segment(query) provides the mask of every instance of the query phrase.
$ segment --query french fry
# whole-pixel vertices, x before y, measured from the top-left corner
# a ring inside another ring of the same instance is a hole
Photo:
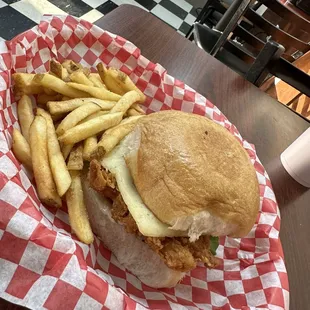
[[[52,101],[56,101],[61,100],[62,96],[61,94],[51,95],[53,96],[48,95],[45,93],[40,93],[42,94],[38,94],[37,99],[37,104],[41,105],[45,105],[48,103],[46,102]]]
[[[141,108],[139,104],[135,103],[136,104],[133,104],[129,110],[128,110],[126,114],[128,115],[126,116],[132,116],[145,115],[145,113],[143,109]]]
[[[66,82],[70,80],[69,75],[69,74],[66,68],[62,66],[59,62],[54,59],[50,60],[50,72],[54,73],[53,74],[61,79]]]
[[[14,95],[18,97],[24,95],[38,94],[43,93],[43,87],[33,82],[33,77],[34,79],[35,74],[21,73],[13,73],[12,77],[15,83],[14,88]]]
[[[53,90],[49,88],[45,87],[43,87],[43,89],[44,93],[50,96],[53,96],[58,95],[56,94],[58,93]]]
[[[68,208],[69,220],[72,228],[75,233],[79,239],[81,241],[87,244],[91,244],[93,242],[94,238],[88,218],[87,210],[84,201],[80,172],[78,171],[70,171],[71,176],[72,180],[71,186],[66,194],[66,200]]]
[[[104,100],[117,101],[121,98],[121,96],[103,88],[96,87],[94,86],[89,86],[71,82],[67,83],[68,87],[69,86],[85,93],[87,93],[96,98]]]
[[[29,143],[29,132],[31,124],[33,121],[34,117],[31,99],[26,95],[23,95],[19,101],[17,107],[17,111],[18,117],[20,124],[22,133],[28,143]]]
[[[63,67],[67,69],[68,73],[70,74],[75,71],[79,70],[83,71],[83,73],[87,76],[89,76],[90,72],[90,69],[82,66],[81,64],[78,64],[71,60],[65,60],[62,64]]]
[[[120,112],[124,115],[131,106],[139,100],[140,96],[136,91],[129,91],[121,97],[121,98],[115,105],[111,110],[110,113],[113,113]]]
[[[71,87],[66,83],[62,80],[50,74],[36,74],[32,81],[36,82],[38,84],[51,89],[63,95],[73,98],[79,98],[88,97],[87,93],[78,90]]]
[[[64,160],[66,160],[70,153],[74,145],[75,144],[66,144],[68,145],[63,145],[61,148],[62,153],[64,158]]]
[[[75,145],[71,151],[69,156],[68,165],[67,163],[68,170],[82,170],[83,168],[83,146],[80,142],[79,144]]]
[[[101,110],[99,111],[98,111],[90,115],[82,120],[79,124],[85,123],[86,122],[97,117],[108,114],[110,112],[108,111]]]
[[[138,111],[133,108],[132,108],[128,109],[128,110],[126,114],[127,117],[134,116],[139,116],[140,114]]]
[[[111,68],[107,69],[102,63],[98,63],[97,68],[98,72],[102,80],[106,86],[109,90],[120,95],[123,95],[128,92],[134,90],[138,92],[140,97],[139,102],[142,103],[144,102],[146,98],[145,96],[126,74],[119,70],[114,68]]]
[[[71,183],[71,178],[69,173],[64,159],[62,155],[52,119],[49,113],[39,107],[37,110],[37,115],[43,116],[45,118],[47,129],[47,137],[48,135],[47,143],[48,155],[50,167],[52,172],[53,178],[55,182],[58,194],[61,198],[65,194],[69,187]]]
[[[81,84],[90,86],[94,86],[94,85],[87,77],[82,71],[74,71],[74,72],[70,74],[70,80],[79,84]]]
[[[61,99],[61,101],[66,101],[72,99],[72,98],[65,96],[64,95]]]
[[[145,115],[145,111],[141,108],[139,104],[136,103],[132,105],[132,109],[133,108],[140,114]]]
[[[76,125],[86,117],[96,112],[101,110],[101,108],[98,104],[90,102],[86,103],[79,107],[74,110],[66,116],[58,127],[56,132],[58,136],[62,135],[69,129],[75,126]]]
[[[105,132],[102,136],[95,150],[91,155],[92,158],[96,158],[98,159],[102,158],[105,154],[110,152],[125,136],[131,132],[137,123],[140,118],[144,116],[142,115],[138,115],[140,116],[133,116],[125,119],[118,125],[106,131]]]
[[[106,87],[101,79],[99,74],[97,73],[90,73],[89,77],[88,77],[90,81],[95,85],[93,86],[100,87],[107,89],[107,87]]]
[[[61,136],[57,139],[64,145],[77,143],[87,138],[97,134],[102,131],[112,127],[116,125],[121,121],[122,117],[122,113],[112,113],[114,114],[108,113],[110,114],[103,115],[90,120],[82,124],[80,124],[68,130]]]
[[[97,142],[98,140],[96,135],[94,135],[84,140],[83,155],[83,159],[86,161],[90,161],[92,153],[96,150],[97,146]]]
[[[30,128],[30,146],[31,152],[32,164],[34,175],[36,182],[38,193],[40,200],[50,206],[61,207],[61,199],[57,193],[56,186],[53,179],[52,172],[50,168],[48,157],[47,142],[47,125],[44,117],[40,116],[36,116]]]
[[[32,163],[31,156],[30,147],[28,143],[24,137],[20,132],[19,130],[14,128],[13,131],[13,135],[12,148],[15,155],[18,160],[27,168],[32,170]]]
[[[115,101],[107,101],[95,98],[85,98],[81,99],[77,98],[76,99],[72,99],[64,101],[51,101],[47,103],[47,108],[48,106],[49,112],[53,115],[64,114],[72,111],[77,108],[82,106],[83,104],[91,102],[100,105],[101,109],[104,110],[109,110],[115,105]]]

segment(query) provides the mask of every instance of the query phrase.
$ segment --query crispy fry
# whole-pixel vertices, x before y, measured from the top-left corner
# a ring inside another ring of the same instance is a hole
[[[66,144],[68,145],[63,145],[62,148],[61,148],[64,159],[65,160],[66,160],[70,153],[74,145],[75,144]]]
[[[48,95],[45,93],[40,93],[42,94],[38,94],[37,99],[37,104],[41,105],[45,105],[48,103],[46,102],[52,101],[56,101],[61,100],[62,96],[61,94],[57,94],[52,96]]]
[[[95,135],[84,140],[83,157],[84,160],[89,161],[91,160],[91,155],[95,150],[97,147],[97,136]]]
[[[61,99],[61,101],[66,101],[72,99],[72,98],[65,96],[64,95]]]
[[[69,82],[68,85],[71,87],[89,94],[94,97],[100,99],[105,100],[116,101],[120,100],[121,96],[112,92],[109,91],[103,88],[99,88],[94,86],[89,86],[76,83]]]
[[[87,77],[82,71],[74,71],[74,72],[70,74],[70,77],[71,81],[76,82],[76,83],[90,86],[94,86],[94,85]]]
[[[85,98],[81,99],[77,98],[76,99],[72,99],[64,101],[52,101],[47,103],[47,108],[48,106],[49,112],[53,115],[62,114],[70,112],[77,108],[82,106],[83,104],[91,102],[100,105],[101,109],[104,110],[109,110],[115,105],[115,101],[107,101],[95,98]]]
[[[133,116],[125,119],[118,125],[106,131],[105,132],[102,136],[97,146],[96,150],[92,153],[91,157],[94,158],[99,158],[99,159],[105,155],[105,154],[110,152],[125,136],[131,132],[137,123],[140,118],[144,116],[142,115],[138,115],[140,116]]]
[[[94,238],[88,218],[87,210],[84,201],[82,186],[81,182],[80,171],[71,171],[70,174],[71,174],[72,182],[70,187],[66,195],[66,200],[68,208],[69,220],[72,228],[75,233],[80,240],[81,241],[87,244],[91,244],[93,242]]]
[[[62,64],[63,67],[67,69],[68,73],[70,74],[75,71],[79,70],[83,71],[83,73],[87,76],[89,76],[90,72],[90,69],[82,66],[81,64],[78,64],[71,60],[65,60]]]
[[[100,87],[107,89],[100,77],[101,76],[97,73],[90,73],[89,77],[88,77],[90,81],[95,85],[93,86]]]
[[[96,112],[101,110],[101,108],[98,104],[90,102],[86,103],[79,107],[74,110],[66,116],[58,127],[56,132],[58,136],[62,135],[69,129],[75,126],[76,125],[86,117]]]
[[[34,118],[33,110],[32,105],[31,99],[26,95],[23,95],[19,101],[17,107],[18,118],[20,123],[22,133],[28,143],[29,143],[29,132],[31,124]]]
[[[75,71],[78,70],[82,69],[82,66],[80,64],[76,64],[74,61],[70,60],[65,60],[62,64],[62,65],[68,72],[70,74]]]
[[[139,104],[136,103],[132,105],[132,109],[133,108],[140,114],[145,115],[145,111],[143,110]]]
[[[140,97],[138,93],[135,91],[129,91],[121,97],[121,98],[115,105],[111,110],[110,113],[120,112],[124,115],[129,108],[136,102],[138,101]]]
[[[24,137],[20,132],[19,130],[14,128],[13,131],[13,135],[12,148],[14,153],[16,157],[26,168],[31,169],[32,169],[32,163],[31,156],[30,147],[28,143]]]
[[[43,87],[43,89],[44,93],[50,96],[53,96],[58,95],[56,94],[58,93],[53,90],[49,88],[45,87]]]
[[[38,193],[40,200],[50,206],[61,207],[61,199],[58,194],[56,188],[53,178],[49,163],[48,157],[47,142],[47,125],[44,117],[40,116],[36,116],[30,128],[30,147],[31,151],[32,163],[34,175],[36,182]]]
[[[15,82],[14,89],[14,95],[18,97],[24,95],[38,94],[43,93],[43,87],[39,85],[38,85],[34,82],[33,81],[35,74],[21,73],[15,73],[11,76]]]
[[[50,72],[54,73],[53,74],[61,79],[66,82],[70,80],[68,71],[67,70],[67,69],[62,66],[59,62],[54,59],[50,60]]]
[[[139,93],[140,98],[138,102],[142,103],[144,102],[146,98],[144,94],[138,88],[126,74],[117,69],[113,68],[106,69],[102,63],[98,63],[97,68],[98,72],[102,80],[108,89],[113,92],[118,94],[123,95],[128,92],[134,90]]]
[[[98,111],[90,115],[82,120],[79,124],[85,123],[86,122],[97,117],[108,114],[110,112],[108,111],[101,110],[99,111]]]
[[[33,77],[33,81],[44,87],[50,88],[51,89],[59,93],[72,98],[79,98],[88,97],[87,93],[78,90],[71,87],[66,83],[60,79],[50,74],[36,74],[34,78]]]
[[[139,116],[140,114],[138,111],[133,108],[132,108],[128,109],[128,110],[125,115],[128,117],[133,116]]]
[[[68,165],[67,163],[68,170],[82,170],[83,168],[83,145],[84,144],[80,143],[76,145],[75,145],[71,151],[69,156]]]
[[[49,163],[59,196],[61,197],[65,194],[69,187],[71,183],[71,178],[69,173],[64,159],[61,152],[58,140],[56,134],[53,122],[50,114],[39,107],[37,110],[37,115],[43,116],[45,119],[47,127],[47,135],[48,137],[47,142]]]
[[[97,134],[102,131],[112,127],[116,125],[121,121],[122,117],[122,113],[115,113],[111,114],[109,114],[100,116],[90,120],[82,124],[80,124],[66,131],[63,135],[58,138],[61,143],[65,144],[70,144],[79,142],[87,138]]]

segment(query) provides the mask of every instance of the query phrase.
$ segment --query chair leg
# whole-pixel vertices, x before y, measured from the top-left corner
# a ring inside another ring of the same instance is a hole
[[[198,22],[200,23],[205,14],[209,9],[209,7],[215,2],[219,0],[208,0],[204,6],[201,11],[198,15],[194,23]],[[188,38],[192,32],[194,27],[192,26],[194,25],[192,25],[187,33],[185,37]]]

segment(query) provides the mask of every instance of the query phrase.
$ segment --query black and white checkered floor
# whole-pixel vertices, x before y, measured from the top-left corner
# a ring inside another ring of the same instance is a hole
[[[190,26],[195,20],[196,12],[194,8],[189,3],[184,0],[115,0],[112,1],[108,0],[0,0],[0,37],[4,39],[8,40],[20,33],[34,26],[39,23],[40,19],[43,14],[70,14],[84,19],[91,22],[94,22],[122,4],[131,4],[142,8],[150,12],[161,19],[179,32],[184,35],[188,30]]]

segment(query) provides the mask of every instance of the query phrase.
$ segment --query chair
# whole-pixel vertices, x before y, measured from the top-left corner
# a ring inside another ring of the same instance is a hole
[[[310,97],[310,76],[297,68],[289,62],[295,60],[297,52],[301,55],[310,49],[310,45],[282,29],[268,20],[256,13],[252,6],[254,2],[250,0],[235,0],[225,13],[217,25],[211,29],[211,28],[196,22],[194,25],[194,37],[196,44],[243,76],[258,87],[271,75],[278,77],[303,93]],[[280,15],[281,19],[289,19],[289,24],[293,24],[301,31],[310,33],[310,23],[290,11],[275,0],[261,0],[255,3],[263,4],[276,14]],[[259,38],[250,31],[244,28],[240,22],[244,18],[267,35],[263,38]],[[293,50],[293,53],[288,53],[287,50]]]

